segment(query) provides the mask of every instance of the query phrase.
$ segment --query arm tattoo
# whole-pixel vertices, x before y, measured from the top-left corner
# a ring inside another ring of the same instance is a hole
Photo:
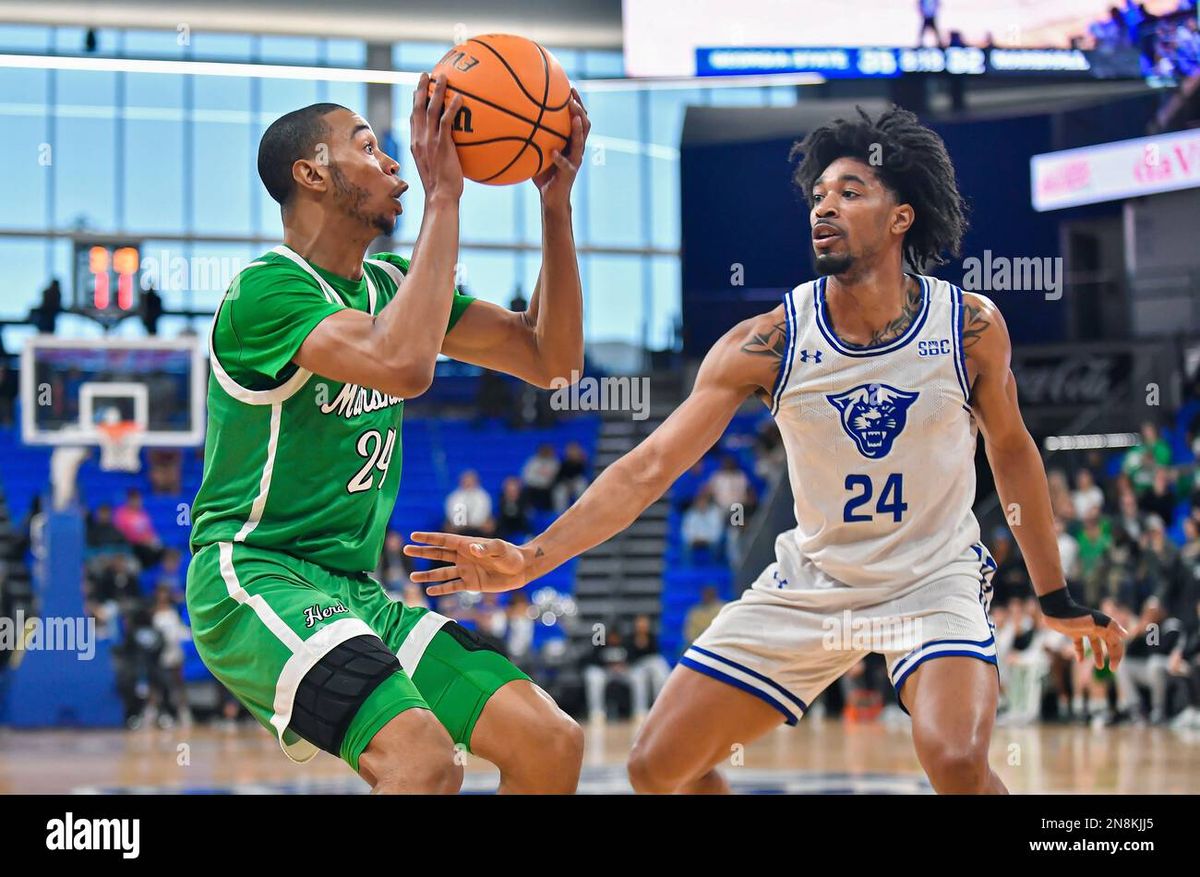
[[[760,356],[771,357],[778,360],[782,360],[785,352],[787,331],[786,326],[786,319],[776,324],[767,332],[755,332],[749,341],[742,345],[741,350],[747,354]]]
[[[981,306],[972,304],[964,298],[963,302],[964,312],[964,321],[962,341],[964,351],[969,349],[980,340],[981,336],[990,324],[985,317]]]

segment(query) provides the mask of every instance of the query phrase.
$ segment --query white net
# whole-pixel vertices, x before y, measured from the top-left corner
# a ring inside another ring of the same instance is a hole
[[[140,440],[141,430],[136,423],[128,421],[119,421],[114,423],[106,423],[98,425],[98,435],[101,452],[100,461],[100,468],[106,471],[138,472],[141,468],[140,455]]]

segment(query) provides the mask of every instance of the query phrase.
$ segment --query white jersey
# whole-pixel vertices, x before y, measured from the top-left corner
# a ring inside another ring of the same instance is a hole
[[[902,336],[871,348],[846,346],[834,333],[825,300],[827,277],[800,285],[785,296],[787,343],[771,405],[786,451],[797,526],[776,538],[778,588],[858,588],[899,592],[949,566],[979,541],[979,525],[974,516],[976,425],[971,411],[961,327],[962,291],[944,280],[918,275],[923,293],[921,309]]]

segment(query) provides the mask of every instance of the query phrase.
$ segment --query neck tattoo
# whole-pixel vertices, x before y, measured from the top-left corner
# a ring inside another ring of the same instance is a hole
[[[920,283],[905,275],[905,299],[903,303],[901,312],[897,317],[873,332],[871,338],[867,341],[860,344],[842,340],[846,346],[856,348],[863,348],[875,346],[885,343],[902,335],[912,324],[920,310],[922,302],[922,295]]]

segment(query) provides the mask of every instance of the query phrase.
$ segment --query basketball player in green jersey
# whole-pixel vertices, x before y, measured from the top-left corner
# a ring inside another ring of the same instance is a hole
[[[265,187],[282,208],[284,243],[245,268],[226,293],[213,322],[204,478],[194,505],[187,601],[197,650],[207,666],[279,740],[289,758],[304,762],[321,748],[346,760],[377,792],[455,792],[461,785],[464,748],[500,767],[502,792],[573,792],[582,758],[582,731],[525,674],[456,623],[434,612],[393,602],[366,571],[375,569],[400,482],[402,401],[428,389],[438,353],[508,373],[543,387],[582,368],[581,290],[571,226],[570,190],[581,163],[589,125],[577,94],[573,94],[571,140],[535,183],[541,192],[544,264],[527,312],[518,314],[458,293],[453,287],[463,178],[450,130],[462,97],[447,99],[444,79],[427,100],[429,80],[423,75],[414,96],[411,150],[425,190],[424,216],[411,261],[388,253],[363,260],[373,238],[392,232],[406,186],[365,120],[344,107],[323,103],[287,114],[270,125],[260,144],[258,167]]]

